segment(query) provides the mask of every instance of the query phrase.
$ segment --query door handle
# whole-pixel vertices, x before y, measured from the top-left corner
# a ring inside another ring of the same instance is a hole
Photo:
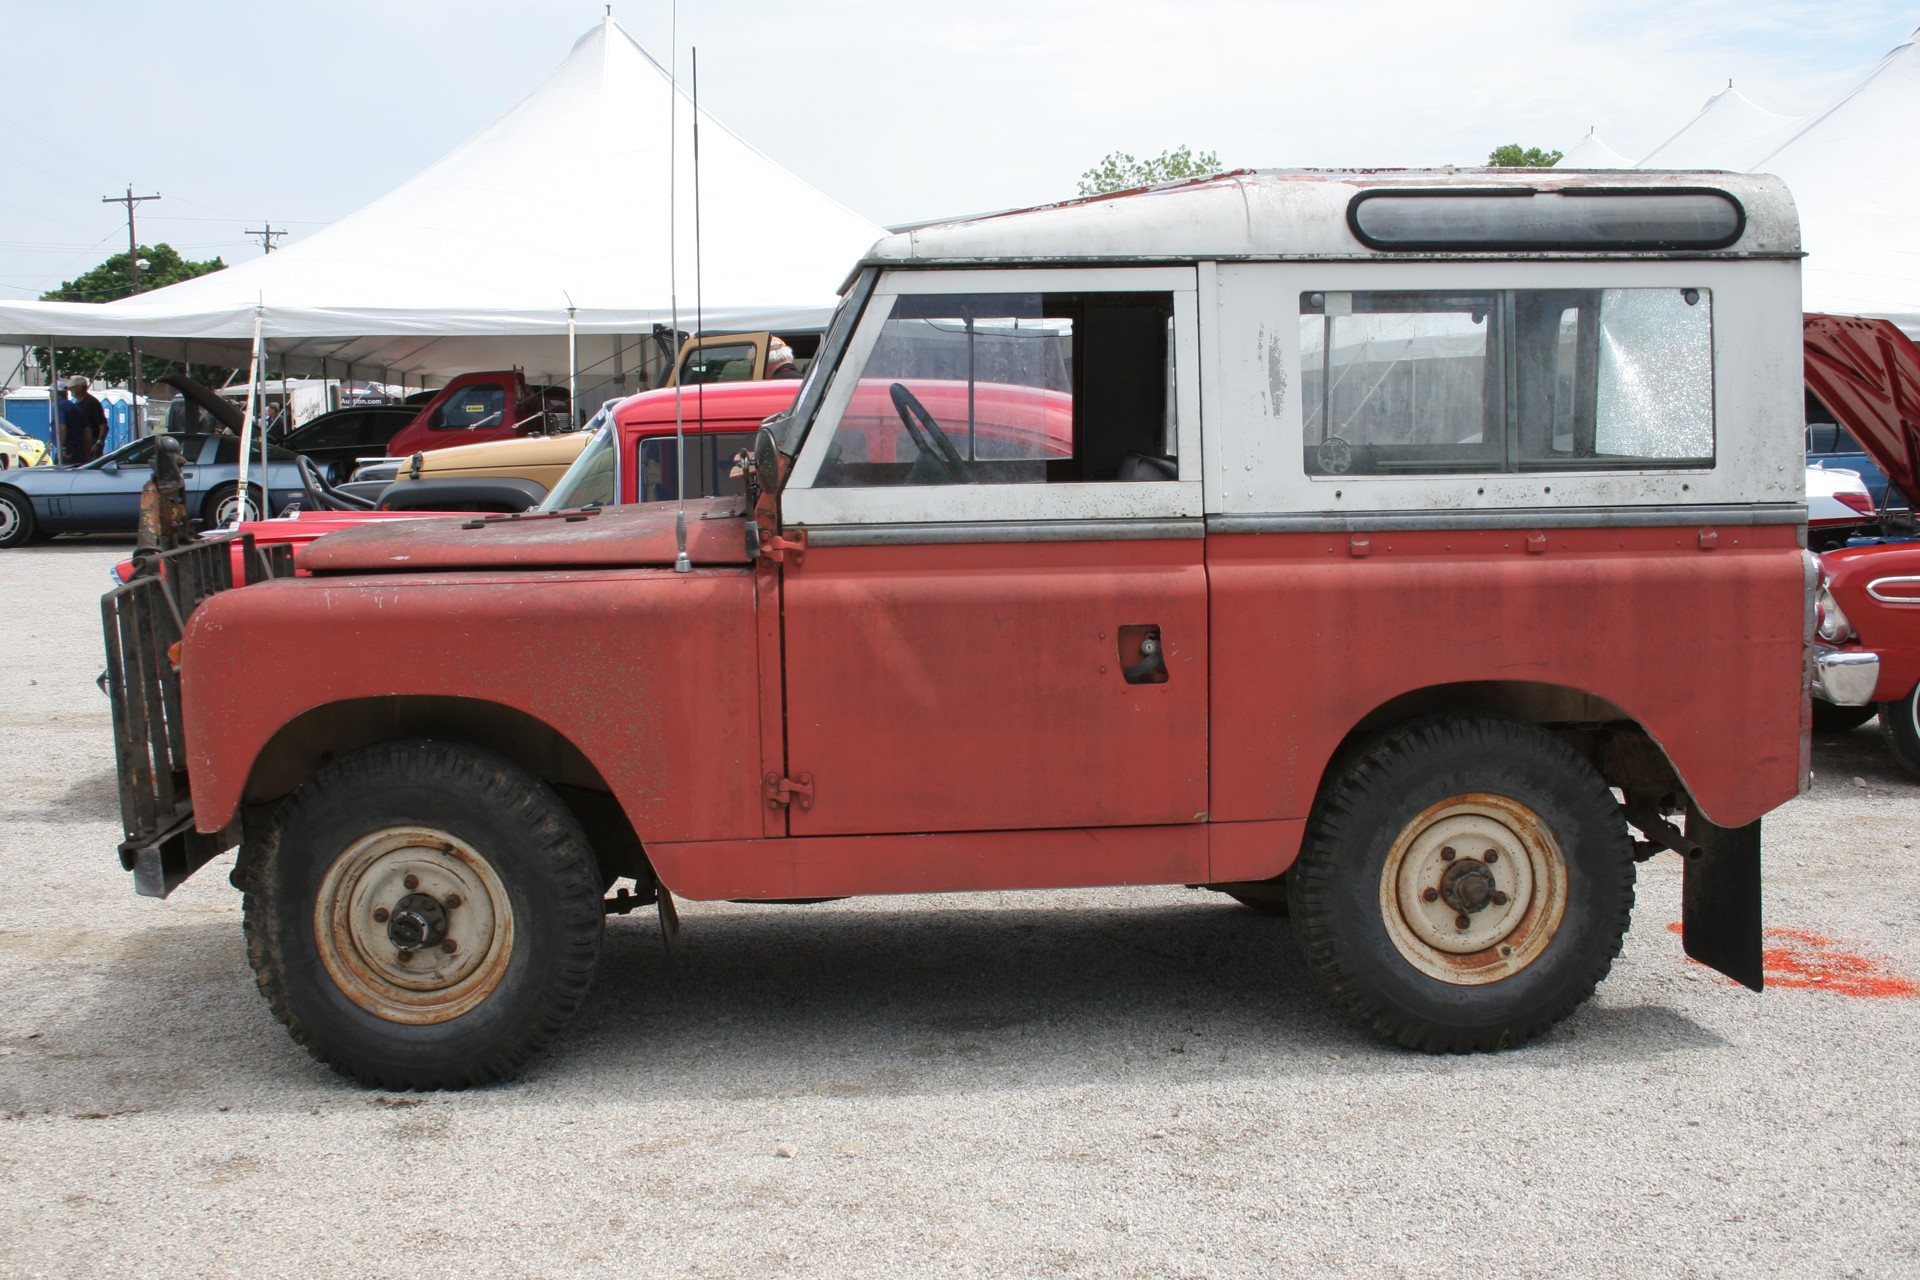
[[[1165,683],[1169,677],[1164,658],[1164,649],[1160,629],[1157,624],[1131,624],[1121,626],[1118,630],[1119,656],[1125,681],[1130,684]]]

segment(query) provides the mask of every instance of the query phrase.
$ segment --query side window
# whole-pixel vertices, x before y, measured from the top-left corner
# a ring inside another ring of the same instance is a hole
[[[439,407],[432,425],[434,429],[451,430],[498,426],[502,424],[505,406],[505,389],[498,384],[474,385],[463,389]]]
[[[753,344],[729,344],[699,347],[689,354],[681,370],[681,385],[751,380],[753,373],[756,350]]]
[[[1629,469],[1698,466],[1712,461],[1714,440],[1711,299],[1708,291],[1688,288],[1563,290],[1442,290],[1303,293],[1300,300],[1305,469],[1314,476]]]
[[[1172,353],[1172,293],[1086,293],[905,294],[885,300],[880,332],[833,433],[814,483],[817,488],[976,484],[1029,484],[1176,479]]]
[[[744,494],[744,479],[732,474],[735,458],[742,450],[751,448],[756,435],[750,432],[688,434],[688,476],[692,497]],[[643,439],[638,445],[638,497],[641,502],[672,500],[678,497],[677,439],[668,436]]]

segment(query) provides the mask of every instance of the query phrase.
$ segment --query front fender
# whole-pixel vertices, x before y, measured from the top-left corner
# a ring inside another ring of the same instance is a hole
[[[216,595],[194,613],[182,649],[182,719],[196,825],[203,832],[219,831],[233,821],[260,753],[282,727],[314,708],[352,700],[418,696],[488,701],[534,717],[573,744],[608,783],[643,840],[740,839],[761,834],[754,578],[744,569],[671,570],[625,569],[538,573],[398,575],[278,580]]]

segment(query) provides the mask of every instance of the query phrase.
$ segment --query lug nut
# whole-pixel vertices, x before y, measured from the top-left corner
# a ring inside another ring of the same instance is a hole
[[[448,938],[441,945],[441,950],[448,954],[456,954],[459,948],[459,945],[456,939]]]
[[[403,884],[409,890],[417,890],[419,886],[419,879],[417,875],[410,873],[404,877]]]
[[[1446,846],[1441,849],[1440,854],[1441,858],[1445,861],[1451,861],[1455,859],[1456,855],[1456,851],[1450,846]]]
[[[386,922],[389,918],[389,912],[387,908],[383,906],[374,908],[372,913],[372,917],[375,922],[382,923]]]
[[[1471,924],[1470,917],[1464,914],[1456,916],[1456,928],[1461,931],[1465,931],[1470,928]]]
[[[1440,895],[1439,890],[1433,887],[1429,887],[1423,891],[1423,900],[1429,903],[1437,901]]]
[[[462,905],[463,899],[458,893],[450,894],[444,899],[444,906],[449,909],[455,909]]]
[[[1495,905],[1504,906],[1510,901],[1509,896],[1503,891],[1496,890],[1492,895],[1491,901]]]
[[[1491,864],[1499,861],[1499,854],[1497,850],[1493,849],[1489,849],[1484,856],[1484,862]]]
[[[402,948],[397,951],[397,960],[401,963],[407,963],[411,961],[413,957],[413,950]]]

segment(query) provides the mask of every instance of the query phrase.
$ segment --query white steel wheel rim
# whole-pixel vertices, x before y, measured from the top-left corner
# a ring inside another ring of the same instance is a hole
[[[1453,797],[1429,807],[1405,826],[1389,851],[1381,876],[1379,905],[1389,938],[1399,955],[1421,973],[1453,985],[1473,986],[1498,982],[1523,970],[1543,953],[1564,919],[1567,902],[1567,870],[1564,856],[1551,831],[1531,808],[1507,797],[1478,793]]]
[[[327,869],[315,899],[313,925],[322,965],[338,989],[357,1006],[382,1019],[403,1024],[434,1024],[458,1018],[484,1002],[505,977],[514,945],[513,913],[504,887],[491,866],[465,842],[441,830],[421,827],[392,827],[365,836],[344,850]],[[437,904],[440,932],[428,932],[426,945],[407,946],[396,940],[396,931],[420,917],[435,921],[435,908],[424,903]]]
[[[225,496],[217,506],[214,524],[224,527],[237,519],[242,522],[249,522],[261,518],[252,492],[248,493],[243,503],[240,493],[236,492]]]

